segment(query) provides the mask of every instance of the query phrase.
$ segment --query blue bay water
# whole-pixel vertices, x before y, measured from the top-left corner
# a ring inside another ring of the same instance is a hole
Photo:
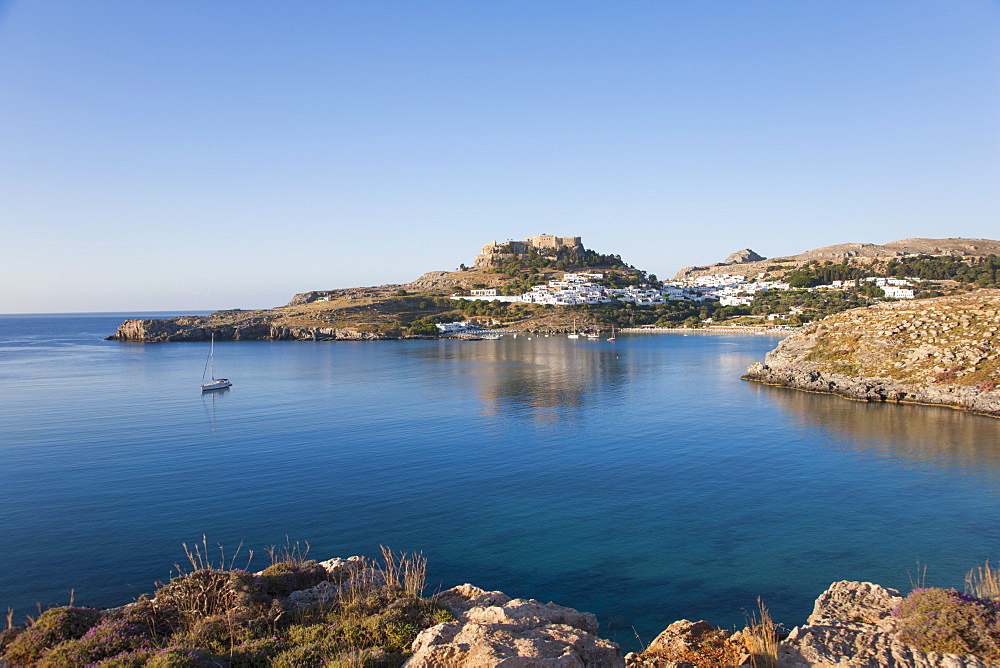
[[[595,612],[604,634],[633,649],[678,618],[705,619],[727,627],[741,626],[759,596],[788,627],[804,621],[816,596],[836,579],[868,580],[905,589],[920,564],[926,564],[928,585],[961,586],[964,573],[979,561],[1000,556],[1000,420],[931,407],[869,405],[742,382],[740,375],[779,341],[773,337],[726,335],[621,335],[613,342],[523,336],[494,342],[216,342],[217,372],[234,380],[232,390],[202,395],[199,388],[209,344],[131,344],[103,341],[128,314],[0,316],[0,604],[21,614],[68,601],[71,588],[78,604],[113,607],[152,590],[184,556],[181,544],[199,541],[203,534],[232,553],[240,543],[257,553],[251,568],[265,567],[267,545],[308,540],[313,558],[378,553],[381,544],[427,556],[431,589],[467,583]]]

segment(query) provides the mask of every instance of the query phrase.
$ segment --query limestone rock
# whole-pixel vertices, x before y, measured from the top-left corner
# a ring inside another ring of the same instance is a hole
[[[738,264],[761,261],[767,259],[750,249],[743,249],[730,254],[723,262],[723,264]]]
[[[745,664],[749,659],[743,643],[741,633],[732,634],[722,629],[717,629],[706,621],[697,621],[681,620],[671,624],[662,632],[640,653],[631,653],[626,658],[626,665],[630,668],[681,668],[691,666],[737,666]]]
[[[984,668],[989,665],[978,657],[925,653],[904,644],[895,637],[895,620],[891,613],[902,600],[900,592],[867,582],[836,582],[817,599],[813,612],[803,627],[795,627],[779,647],[779,665],[788,668],[849,666],[867,667],[926,668],[937,666],[948,666],[952,668]]]
[[[464,279],[460,276],[456,276],[453,272],[441,271],[431,271],[425,273],[417,279],[405,285],[405,288],[412,290],[418,290],[430,288],[441,288],[439,287],[451,288],[462,284]]]
[[[617,668],[624,665],[619,645],[595,636],[599,624],[595,616],[551,603],[543,604],[535,600],[511,599],[501,592],[491,592],[466,584],[444,592],[436,598],[455,613],[458,621],[438,625],[422,632],[413,643],[413,655],[405,665],[409,668],[440,667],[480,667],[499,666],[518,668]]]
[[[334,558],[318,563],[327,571],[329,580],[335,582],[340,582],[346,579],[359,570],[365,567],[366,561],[362,556],[353,556],[346,559],[342,558]]]
[[[304,608],[333,602],[345,591],[353,588],[366,589],[383,585],[385,581],[382,571],[373,568],[361,557],[351,557],[345,560],[338,558],[319,563],[328,571],[329,579],[309,588],[293,592],[287,597],[291,607]]]
[[[471,584],[466,583],[442,592],[436,596],[435,600],[447,608],[459,619],[464,619],[467,612],[475,607],[501,606],[512,600],[502,592],[496,591],[486,591]]]

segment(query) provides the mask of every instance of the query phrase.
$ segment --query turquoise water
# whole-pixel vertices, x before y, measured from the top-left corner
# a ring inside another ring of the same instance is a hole
[[[1000,421],[941,408],[869,405],[741,382],[739,375],[779,341],[773,337],[713,335],[619,335],[617,342],[521,337],[492,342],[216,342],[217,371],[235,382],[232,390],[203,395],[198,390],[209,344],[191,343],[142,345],[103,341],[128,314],[0,317],[0,607],[13,606],[19,616],[75,597],[76,603],[109,607],[127,602],[166,578],[188,544],[204,535],[232,552],[241,541],[258,553],[252,566],[265,567],[264,547],[289,540],[309,541],[314,558],[377,553],[379,545],[425,553],[432,589],[466,582],[595,612],[606,634],[632,649],[680,617],[737,627],[760,595],[777,620],[790,626],[805,620],[815,597],[833,580],[859,579],[905,588],[919,561],[927,565],[927,584],[960,587],[965,570],[985,559],[1000,560]]]

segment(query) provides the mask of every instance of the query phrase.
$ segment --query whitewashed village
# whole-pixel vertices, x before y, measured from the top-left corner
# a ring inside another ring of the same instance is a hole
[[[467,295],[451,295],[454,300],[497,300],[503,303],[528,303],[566,306],[573,305],[611,303],[615,301],[628,302],[640,305],[652,305],[683,299],[698,301],[717,299],[722,306],[750,305],[757,292],[790,290],[789,283],[763,280],[763,272],[756,279],[734,274],[719,274],[664,281],[659,288],[647,285],[623,288],[610,288],[599,283],[605,276],[600,273],[565,273],[562,279],[533,287],[530,291],[519,295],[502,295],[498,289],[474,289]],[[914,295],[911,279],[889,279],[881,277],[865,277],[857,283],[872,283],[882,289],[887,299],[912,299]],[[834,281],[830,284],[796,290],[817,291],[839,289],[856,285],[855,281]]]
[[[452,300],[473,301],[480,300],[509,304],[526,304],[568,306],[626,303],[638,306],[655,306],[678,300],[697,302],[717,300],[720,306],[750,306],[756,295],[763,292],[791,290],[813,292],[840,290],[872,284],[881,289],[884,299],[913,299],[915,295],[914,285],[921,279],[913,278],[889,278],[874,276],[851,280],[833,280],[828,284],[809,287],[792,287],[786,282],[767,279],[767,271],[752,276],[735,273],[716,273],[707,275],[691,276],[624,287],[612,287],[601,272],[566,272],[557,280],[550,280],[519,294],[503,294],[503,289],[482,287],[450,295]],[[540,235],[521,242],[488,243],[476,260],[476,267],[496,265],[503,258],[535,248],[583,247],[578,236],[564,238],[547,235]],[[439,323],[437,327],[440,333],[458,332],[473,325],[465,322]],[[772,314],[766,318],[772,322],[788,317]],[[802,311],[793,307],[788,316]]]

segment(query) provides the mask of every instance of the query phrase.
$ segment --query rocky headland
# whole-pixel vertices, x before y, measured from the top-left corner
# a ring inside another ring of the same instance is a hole
[[[943,405],[1000,418],[1000,290],[982,290],[971,293],[905,302],[883,302],[829,316],[787,337],[759,363],[752,364],[743,379],[812,392],[831,393],[853,400]]]

